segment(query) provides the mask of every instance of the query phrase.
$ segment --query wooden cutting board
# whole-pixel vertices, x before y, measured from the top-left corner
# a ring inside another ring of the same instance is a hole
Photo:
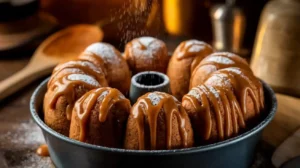
[[[297,129],[300,128],[300,98],[297,98],[285,95],[280,94],[276,94],[277,99],[278,103],[278,109],[276,114],[273,120],[265,129],[263,133],[263,140],[264,140],[268,143],[274,147],[277,147],[285,140],[290,136],[294,134]]]
[[[274,118],[271,122],[265,129],[263,133],[263,140],[269,144],[276,148],[274,153],[272,157],[272,162],[274,166],[279,167],[284,163],[297,156],[300,155],[300,98],[297,98],[281,94],[276,94],[277,99],[278,103],[278,109],[276,114]]]

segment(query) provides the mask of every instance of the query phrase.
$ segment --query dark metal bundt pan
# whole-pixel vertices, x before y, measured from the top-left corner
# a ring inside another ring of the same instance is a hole
[[[239,136],[220,142],[209,145],[190,148],[186,149],[146,151],[130,150],[110,148],[88,144],[73,140],[56,132],[47,126],[43,121],[43,112],[42,108],[43,104],[43,98],[46,91],[46,85],[48,79],[40,84],[31,97],[30,106],[31,113],[34,120],[41,128],[47,144],[48,144],[50,155],[53,162],[58,168],[90,168],[99,167],[104,168],[127,167],[138,167],[142,168],[147,167],[152,167],[156,168],[163,167],[182,168],[180,167],[197,168],[222,168],[226,167],[235,168],[247,168],[253,163],[256,146],[261,137],[262,131],[274,116],[277,108],[277,103],[275,95],[272,89],[267,84],[263,82],[265,98],[265,108],[266,110],[259,124],[255,126],[246,132],[239,135]]]

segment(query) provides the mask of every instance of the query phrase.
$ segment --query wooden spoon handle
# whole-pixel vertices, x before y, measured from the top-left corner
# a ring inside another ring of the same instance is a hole
[[[13,94],[29,84],[30,83],[39,78],[48,74],[50,74],[53,68],[53,66],[46,66],[42,67],[37,65],[31,64],[30,64],[18,72],[4,80],[0,82],[0,101],[1,101],[5,98]]]

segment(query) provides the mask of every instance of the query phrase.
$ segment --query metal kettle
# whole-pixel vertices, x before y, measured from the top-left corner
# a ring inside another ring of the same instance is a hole
[[[216,50],[221,51],[228,51],[233,52],[239,54],[241,54],[242,50],[242,44],[244,36],[246,22],[244,13],[240,8],[235,5],[235,0],[226,0],[226,4],[222,4],[216,5],[211,9],[211,15],[213,30],[213,45]]]

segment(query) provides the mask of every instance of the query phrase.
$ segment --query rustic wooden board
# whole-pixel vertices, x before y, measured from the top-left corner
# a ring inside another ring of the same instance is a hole
[[[276,94],[276,95],[278,102],[278,109],[276,114],[273,120],[265,129],[263,134],[263,138],[266,142],[275,147],[279,146],[283,141],[291,135],[299,128],[300,128],[300,99],[298,98],[280,94]]]

